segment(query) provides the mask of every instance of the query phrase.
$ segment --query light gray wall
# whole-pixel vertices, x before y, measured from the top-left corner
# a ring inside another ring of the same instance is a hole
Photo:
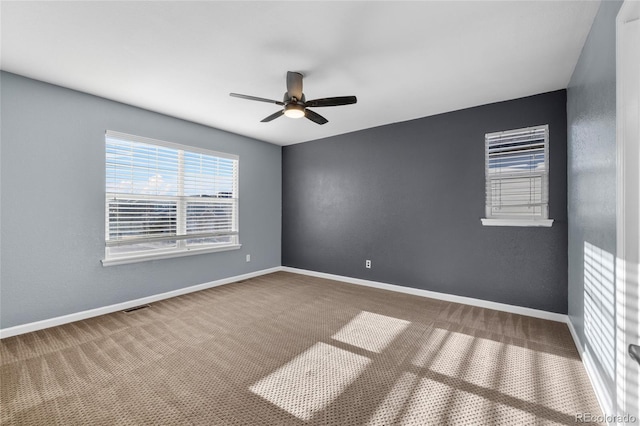
[[[3,72],[0,77],[2,125],[1,190],[1,284],[0,327],[4,328],[95,308],[280,265],[281,261],[281,147],[71,90]],[[241,249],[237,250],[103,268],[105,224],[104,216],[105,168],[104,134],[107,129],[240,155],[240,192],[239,218]],[[249,252],[251,263],[244,262]]]
[[[521,99],[478,107],[289,146],[283,147],[283,265],[458,295],[561,313],[567,313],[566,136],[566,92],[562,90]],[[556,220],[552,228],[500,227],[482,227],[480,219],[485,215],[484,133],[540,125],[550,124],[550,217]],[[365,259],[372,259],[373,269],[365,269]]]
[[[609,295],[613,301],[615,290],[615,281],[597,274],[585,275],[586,270],[616,256],[616,121],[615,18],[622,1],[603,1],[596,16],[567,89],[568,148],[568,184],[569,286],[568,291],[569,317],[585,349],[591,353],[613,397],[615,393],[613,377],[602,368],[614,354],[615,347],[606,343],[615,332],[615,323],[607,324],[609,315],[615,315],[615,305],[607,300]],[[595,332],[604,338],[605,344],[588,340],[585,334],[585,302],[592,295],[595,299],[591,306],[598,305],[611,312],[599,312],[601,308],[593,309]],[[595,261],[585,260],[585,242],[602,251]]]

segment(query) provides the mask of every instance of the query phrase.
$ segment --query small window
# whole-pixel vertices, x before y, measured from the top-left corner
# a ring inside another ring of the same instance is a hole
[[[549,160],[548,149],[549,135],[548,124],[528,128],[485,134],[486,217],[482,221],[484,225],[511,226],[551,226],[552,220],[548,219],[548,183]]]
[[[107,131],[105,139],[106,153],[106,205],[105,209],[106,243],[104,265],[117,264],[213,251],[239,248],[238,233],[238,156],[220,153],[111,131]]]

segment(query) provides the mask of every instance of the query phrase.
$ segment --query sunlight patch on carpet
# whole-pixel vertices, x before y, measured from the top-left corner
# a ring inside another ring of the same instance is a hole
[[[315,413],[321,411],[334,400],[357,378],[371,362],[369,358],[320,342],[314,345],[271,374],[265,377],[250,387],[252,392],[299,418],[306,421],[311,419]]]
[[[401,333],[411,324],[409,321],[365,311],[362,311],[336,333],[331,337],[335,340],[365,349],[373,352],[380,353]]]

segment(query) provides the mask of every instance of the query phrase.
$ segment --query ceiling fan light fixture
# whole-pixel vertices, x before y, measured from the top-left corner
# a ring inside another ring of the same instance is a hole
[[[301,118],[305,116],[305,111],[303,106],[298,104],[287,104],[289,105],[285,105],[284,111],[284,115],[290,118]]]

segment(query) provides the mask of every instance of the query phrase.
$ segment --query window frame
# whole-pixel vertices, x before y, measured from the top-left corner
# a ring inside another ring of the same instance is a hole
[[[171,258],[240,249],[239,232],[239,156],[201,148],[108,130],[106,130],[104,139],[105,155],[105,250],[101,265],[108,266]],[[132,143],[144,144],[178,151],[175,164],[178,181],[176,195],[165,195],[119,192],[108,192],[108,154],[109,138]],[[110,201],[131,199],[135,202],[142,201],[153,201],[166,204],[175,204],[175,224],[175,234],[165,236],[143,237],[124,239],[110,239]],[[193,154],[209,156],[232,161],[232,197],[191,197],[184,194],[186,173],[184,169],[185,157]],[[231,213],[231,231],[205,232],[187,234],[188,219],[187,210],[189,205],[211,203],[213,199],[216,203],[229,204]],[[121,246],[161,241],[175,241],[175,245],[171,247],[120,253],[115,252],[110,248]],[[213,238],[217,236],[230,236],[230,242],[195,245],[186,244],[188,239]]]
[[[483,226],[548,227],[552,226],[553,219],[549,219],[549,178],[550,174],[549,161],[549,124],[528,127],[489,133],[485,133],[485,148],[484,152],[485,168],[485,217],[481,219]],[[523,134],[544,130],[544,171],[531,171],[527,174],[523,173],[521,175],[523,179],[539,177],[540,179],[541,203],[530,204],[532,206],[539,205],[541,210],[539,214],[526,215],[519,213],[494,213],[492,201],[494,199],[490,193],[493,182],[508,179],[518,178],[518,175],[499,177],[489,175],[489,153],[490,141],[495,141],[496,138],[513,136],[519,134]]]

